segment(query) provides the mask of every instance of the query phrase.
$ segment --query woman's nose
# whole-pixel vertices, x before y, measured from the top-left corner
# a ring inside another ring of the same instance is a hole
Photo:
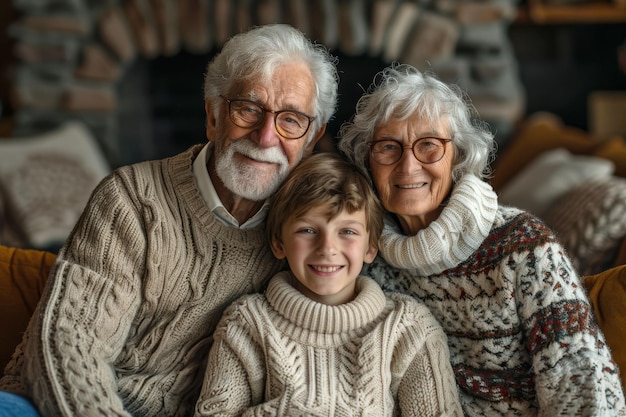
[[[413,169],[417,168],[421,169],[423,165],[415,156],[413,150],[412,146],[407,145],[403,145],[404,149],[399,161],[398,166],[404,169],[410,168]]]

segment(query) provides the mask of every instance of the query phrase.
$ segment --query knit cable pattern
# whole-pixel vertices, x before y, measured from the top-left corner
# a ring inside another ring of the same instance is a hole
[[[90,199],[81,218],[61,251],[38,310],[32,318],[24,343],[23,368],[17,360],[8,371],[10,381],[20,381],[43,415],[64,416],[136,416],[191,415],[199,393],[207,355],[212,343],[212,335],[223,309],[241,295],[261,291],[266,281],[285,265],[276,259],[265,241],[263,226],[245,230],[224,226],[214,217],[202,199],[193,177],[192,162],[201,147],[195,147],[189,151],[165,160],[145,162],[117,170],[101,182]]]
[[[197,408],[197,416],[252,416],[269,415],[292,416],[393,416],[397,415],[422,416],[462,416],[443,331],[426,307],[405,296],[395,294],[386,298],[379,286],[369,278],[360,277],[357,283],[358,296],[352,302],[338,306],[323,305],[307,298],[289,284],[289,273],[282,272],[271,280],[265,297],[258,295],[243,297],[226,311],[215,334],[215,343],[211,351],[203,388]]]

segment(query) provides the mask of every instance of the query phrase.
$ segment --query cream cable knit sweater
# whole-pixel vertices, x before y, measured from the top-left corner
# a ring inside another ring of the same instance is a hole
[[[125,167],[108,176],[96,189],[80,220],[60,253],[42,300],[30,324],[25,337],[0,384],[0,388],[32,396],[43,416],[188,416],[192,414],[200,388],[214,329],[224,308],[241,295],[262,290],[264,281],[279,271],[283,265],[274,258],[264,238],[263,227],[247,230],[226,227],[216,220],[201,198],[192,173],[192,162],[201,145],[172,158]]]
[[[197,408],[196,416],[373,416],[462,416],[443,331],[426,307],[408,297],[397,294],[386,297],[378,285],[369,278],[359,277],[357,284],[358,295],[352,302],[338,306],[328,306],[309,299],[290,285],[290,272],[282,272],[271,280],[265,296],[259,294],[243,297],[226,311],[215,333],[215,343],[211,351],[203,388]]]
[[[448,337],[452,364],[460,390],[463,409],[467,416],[564,416],[626,416],[622,389],[615,364],[596,322],[580,280],[554,234],[538,219],[517,209],[497,206],[496,195],[490,186],[475,177],[466,176],[456,186],[446,207],[438,220],[414,236],[407,237],[389,222],[381,238],[380,256],[363,272],[378,280],[383,289],[409,294],[425,303],[442,325]]]

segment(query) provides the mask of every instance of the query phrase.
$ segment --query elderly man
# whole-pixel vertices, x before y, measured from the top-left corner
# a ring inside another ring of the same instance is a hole
[[[197,145],[174,157],[122,167],[103,180],[94,192],[76,226],[60,252],[41,303],[0,384],[0,409],[21,416],[191,416],[199,393],[213,330],[224,308],[241,294],[259,291],[283,265],[275,259],[264,238],[265,200],[276,190],[291,169],[313,150],[336,107],[338,79],[335,61],[324,48],[307,40],[300,32],[284,24],[259,27],[233,37],[208,65],[205,86],[206,134],[209,144]]]

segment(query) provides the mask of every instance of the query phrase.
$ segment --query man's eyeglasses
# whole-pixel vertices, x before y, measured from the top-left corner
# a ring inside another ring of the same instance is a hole
[[[402,157],[405,148],[411,148],[416,159],[423,164],[431,164],[437,162],[442,159],[445,153],[446,144],[452,140],[434,137],[424,137],[418,139],[410,146],[406,146],[398,140],[392,139],[385,139],[374,141],[369,143],[370,150],[372,158],[378,163],[382,165],[391,165],[397,163]]]
[[[229,116],[232,123],[241,128],[256,128],[262,125],[268,112],[273,114],[275,127],[280,136],[286,139],[298,139],[303,137],[308,132],[311,122],[316,118],[294,110],[283,110],[275,111],[269,110],[250,100],[242,99],[229,99],[220,95],[229,105]]]

